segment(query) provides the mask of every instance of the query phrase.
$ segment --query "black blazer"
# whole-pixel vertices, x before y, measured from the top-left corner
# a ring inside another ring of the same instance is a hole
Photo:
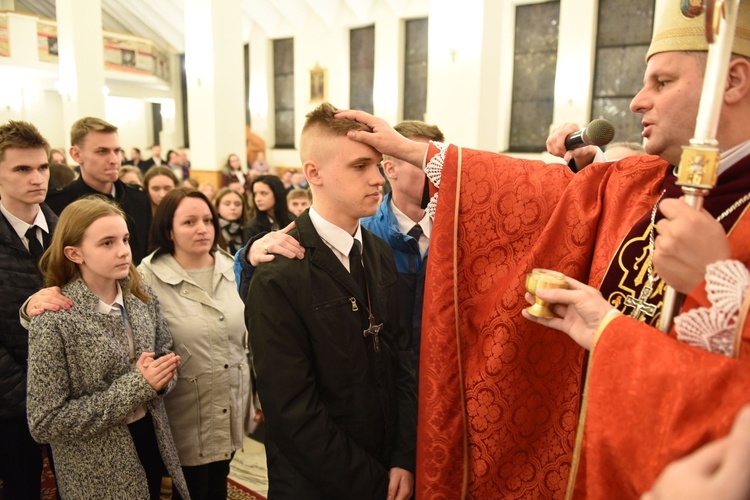
[[[114,183],[116,196],[113,198],[93,189],[84,182],[82,176],[62,188],[49,191],[47,195],[46,204],[59,216],[65,207],[74,201],[86,195],[95,194],[105,196],[110,199],[114,199],[126,214],[133,260],[133,264],[137,266],[148,253],[148,240],[152,217],[150,200],[148,194],[135,187],[127,185],[118,180]]]
[[[153,157],[146,160],[142,160],[138,165],[138,167],[142,172],[144,174],[152,167],[156,164],[154,159]],[[162,165],[167,166],[166,161],[162,160],[161,159],[160,165]]]
[[[367,297],[351,275],[319,236],[306,212],[297,218],[296,228],[291,233],[306,250],[304,258],[291,260],[280,257],[257,268],[251,282],[245,312],[260,397],[267,423],[266,445],[269,469],[269,499],[384,499],[387,495],[389,469],[395,466],[414,472],[416,439],[416,405],[415,376],[409,360],[408,339],[399,325],[397,274],[391,251],[385,243],[363,228],[364,260],[375,323],[383,323],[379,352],[374,352],[373,339],[362,336],[367,322]]]
[[[0,422],[5,419],[26,417],[26,399],[28,360],[28,333],[19,320],[19,309],[27,298],[39,290],[43,283],[41,273],[37,266],[38,261],[26,248],[18,235],[1,212],[0,215],[0,298],[0,374]],[[58,218],[44,203],[40,207],[47,221],[50,237],[54,232]],[[49,246],[48,238],[45,238],[45,248]]]

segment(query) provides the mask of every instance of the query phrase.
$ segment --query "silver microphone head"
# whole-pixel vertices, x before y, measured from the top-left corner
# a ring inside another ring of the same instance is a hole
[[[614,126],[607,119],[594,119],[584,130],[582,136],[583,141],[588,145],[592,145],[601,147],[611,142],[615,134]]]

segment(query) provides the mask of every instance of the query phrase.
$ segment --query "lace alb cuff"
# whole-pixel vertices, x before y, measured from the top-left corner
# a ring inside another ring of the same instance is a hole
[[[707,296],[711,304],[709,308],[702,307],[691,310],[679,315],[675,319],[675,327],[677,334],[677,339],[690,345],[712,352],[732,357],[734,353],[735,338],[740,309],[750,284],[750,273],[743,263],[735,260],[724,260],[707,265],[705,278]]]
[[[435,141],[429,142],[439,150],[427,163],[427,157],[429,153],[429,146],[425,152],[425,158],[423,161],[423,169],[428,179],[435,187],[439,189],[440,185],[442,171],[448,147],[448,144]],[[438,195],[439,193],[435,193],[430,200],[425,210],[433,221],[434,219],[437,207]]]

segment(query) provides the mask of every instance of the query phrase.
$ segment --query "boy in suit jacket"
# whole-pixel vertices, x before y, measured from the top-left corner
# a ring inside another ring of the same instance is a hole
[[[267,424],[266,446],[269,471],[269,498],[320,499],[324,498],[405,499],[412,495],[416,437],[416,402],[414,373],[409,362],[408,340],[399,325],[398,310],[397,272],[389,246],[360,226],[359,219],[376,213],[384,180],[377,167],[383,157],[372,148],[347,139],[347,131],[364,129],[355,121],[334,119],[335,108],[326,102],[307,115],[300,142],[303,170],[313,192],[313,206],[299,217],[291,234],[305,249],[303,259],[278,258],[257,268],[249,289],[245,314],[257,373],[258,390]]]

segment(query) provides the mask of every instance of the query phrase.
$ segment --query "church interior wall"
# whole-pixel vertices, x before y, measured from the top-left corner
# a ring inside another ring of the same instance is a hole
[[[305,18],[286,17],[273,27],[254,25],[247,35],[250,53],[249,103],[253,131],[266,140],[268,163],[277,166],[299,166],[298,150],[274,148],[273,71],[272,40],[293,36],[295,49],[295,135],[299,138],[305,115],[318,104],[310,101],[310,70],[317,65],[327,70],[327,100],[344,109],[349,105],[349,29],[375,24],[375,78],[373,96],[375,113],[393,123],[401,120],[403,72],[403,21],[410,18],[430,17],[427,110],[424,119],[440,126],[450,141],[474,148],[502,151],[508,147],[513,77],[514,10],[516,6],[538,0],[468,0],[464,2],[449,0],[373,0],[367,9],[356,11],[348,3],[324,21],[316,15]],[[35,17],[10,12],[12,53],[20,55],[0,59],[0,71],[25,73],[23,77],[0,79],[0,119],[28,119],[37,124],[54,145],[60,145],[68,132],[61,129],[62,93],[55,86],[55,64],[37,62],[28,56],[36,51]],[[597,1],[560,0],[560,28],[553,126],[570,121],[585,124],[590,116],[590,97],[596,34]],[[152,141],[150,102],[162,102],[164,129],[161,134],[162,150],[182,146],[182,124],[177,74],[178,68],[174,63],[171,82],[138,82],[107,71],[108,95],[105,118],[120,126],[122,147],[148,147]],[[553,160],[548,155],[533,153],[518,156]]]

